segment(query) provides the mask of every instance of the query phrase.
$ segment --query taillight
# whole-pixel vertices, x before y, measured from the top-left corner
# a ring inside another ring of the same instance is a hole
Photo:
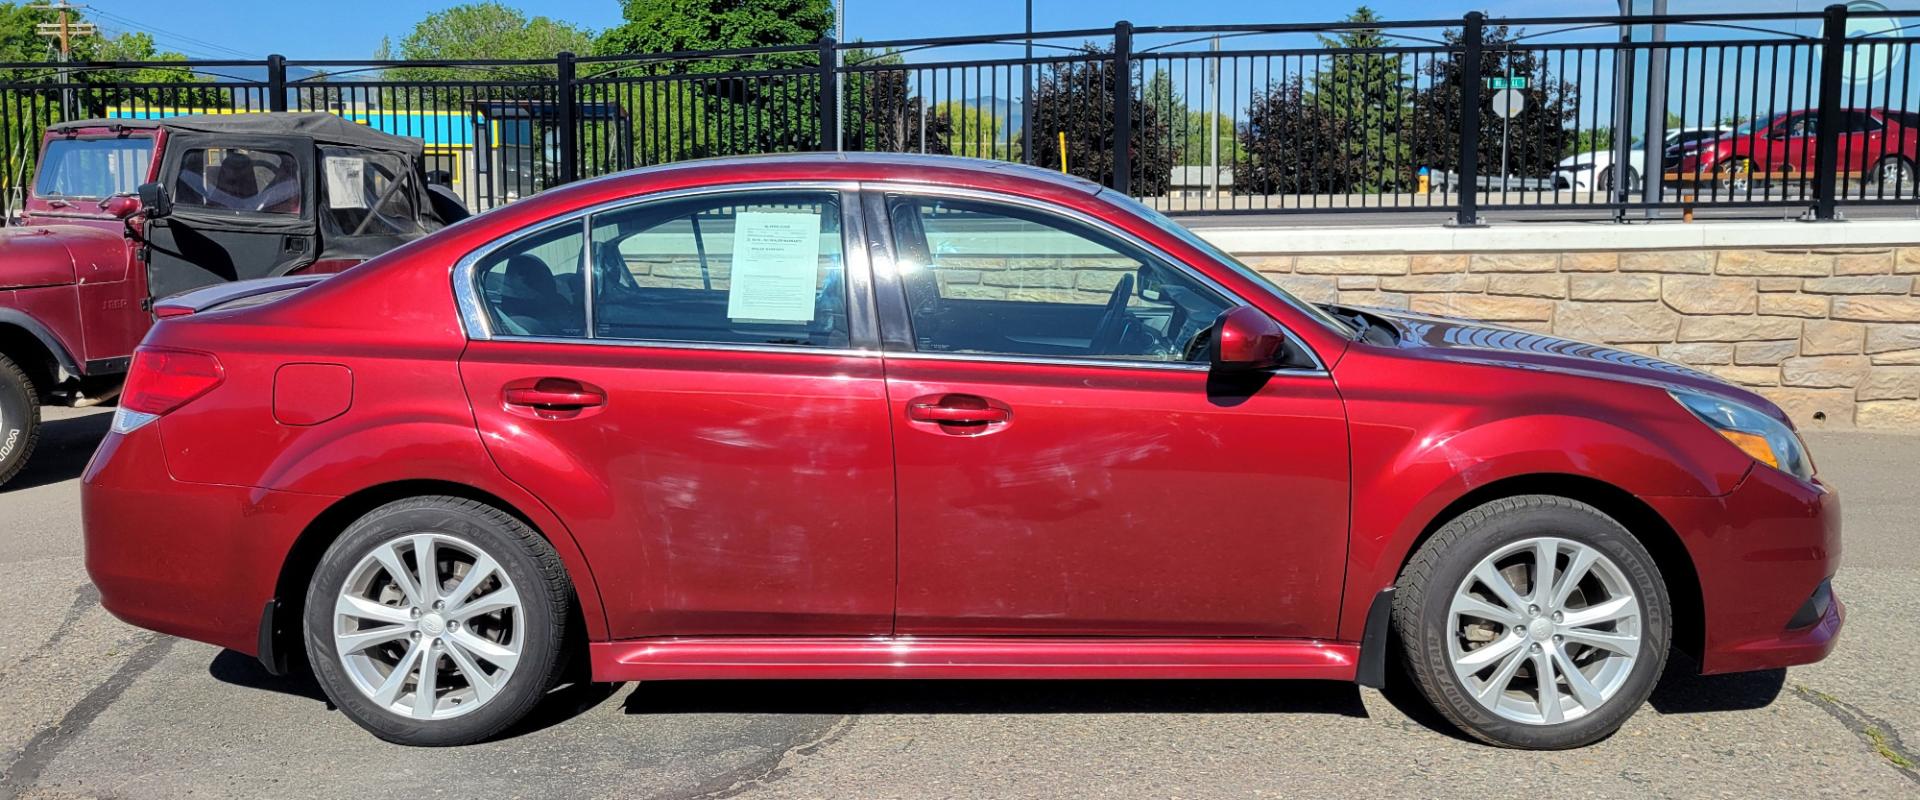
[[[219,385],[224,380],[224,370],[215,356],[205,352],[159,348],[143,348],[136,350],[112,425],[114,433],[128,433],[205,394]]]

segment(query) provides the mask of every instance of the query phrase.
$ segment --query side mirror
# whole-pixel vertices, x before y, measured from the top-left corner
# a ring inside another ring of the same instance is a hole
[[[148,216],[152,218],[166,217],[171,210],[171,200],[160,183],[147,183],[139,186],[137,192],[139,205],[148,211]]]
[[[1211,367],[1223,371],[1257,371],[1282,366],[1285,361],[1287,339],[1283,327],[1262,312],[1249,306],[1239,306],[1223,312],[1214,325]]]
[[[130,195],[123,194],[111,196],[100,203],[101,210],[119,219],[126,219],[132,216],[140,210],[142,205],[138,199]]]

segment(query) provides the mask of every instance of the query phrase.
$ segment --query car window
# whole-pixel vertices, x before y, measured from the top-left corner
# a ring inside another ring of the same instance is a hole
[[[235,147],[231,148],[195,148],[183,152],[173,191],[173,204],[227,210],[296,215],[301,213],[303,195],[297,162],[291,154],[278,151]]]
[[[395,236],[422,232],[415,206],[416,196],[406,161],[400,155],[347,148],[322,146],[320,150],[320,168],[324,219],[331,232],[344,235]]]
[[[47,144],[33,193],[41,197],[103,198],[119,194],[133,193],[146,179],[152,158],[152,139],[116,139],[55,139]]]
[[[584,337],[586,333],[581,271],[584,236],[578,221],[539,231],[489,254],[476,265],[477,280],[495,331],[505,335],[551,337]]]
[[[1192,276],[1106,233],[1055,216],[1018,207],[972,201],[895,196],[889,199],[890,222],[896,247],[896,264],[907,298],[914,336],[919,351],[1171,362],[1204,361],[1211,324],[1232,304]]]
[[[827,191],[741,193],[643,204],[597,214],[592,218],[593,302],[594,336],[600,338],[726,344],[846,348],[850,344],[839,194]]]
[[[1867,111],[1853,110],[1845,112],[1843,119],[1845,126],[1842,131],[1846,133],[1871,133],[1881,129],[1882,124]]]

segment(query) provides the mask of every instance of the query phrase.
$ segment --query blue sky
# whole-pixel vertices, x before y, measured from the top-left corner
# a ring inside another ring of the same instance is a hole
[[[430,11],[457,4],[440,0],[320,0],[311,3],[279,0],[89,0],[95,20],[110,30],[148,30],[167,48],[198,58],[257,58],[276,51],[295,59],[343,59],[371,57],[383,36],[401,36]],[[1035,26],[1040,29],[1102,27],[1124,18],[1138,25],[1324,21],[1344,16],[1356,3],[1291,2],[1286,0],[1102,0],[1035,0]],[[1024,0],[847,0],[848,37],[872,40],[1017,31],[1023,27]],[[1476,8],[1495,16],[1607,14],[1618,8],[1615,0],[1483,0],[1375,0],[1369,4],[1389,19],[1454,18]],[[505,0],[510,5],[598,30],[620,22],[617,0]],[[1830,0],[1670,0],[1673,12],[1756,10],[1818,10]],[[1920,3],[1902,0],[1888,5],[1910,8]]]

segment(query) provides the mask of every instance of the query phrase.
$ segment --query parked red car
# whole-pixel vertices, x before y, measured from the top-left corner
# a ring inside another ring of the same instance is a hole
[[[1487,742],[1534,749],[1579,746],[1611,734],[1647,698],[1673,646],[1714,674],[1815,662],[1832,648],[1844,614],[1828,585],[1839,558],[1839,510],[1785,416],[1763,398],[1695,371],[1634,354],[1461,320],[1304,304],[1156,212],[1095,185],[1028,167],[945,158],[818,154],[701,161],[572,184],[450,227],[332,278],[226,285],[162,303],[108,435],[83,477],[88,567],[106,607],[130,623],[256,655],[276,670],[301,651],[335,705],[381,738],[413,744],[463,744],[497,734],[529,711],[573,657],[588,659],[593,681],[737,678],[1312,678],[1380,684],[1388,668],[1406,668],[1445,717]],[[1387,664],[1393,635],[1404,641],[1404,665]]]
[[[1768,117],[1758,124],[1751,122],[1720,138],[1693,142],[1669,153],[1667,166],[1672,178],[1683,181],[1713,181],[1720,191],[1745,191],[1752,182],[1773,183],[1812,181],[1815,168],[1818,114],[1815,110],[1800,110]],[[1842,112],[1837,151],[1839,172],[1844,179],[1859,182],[1868,197],[1915,198],[1916,164],[1920,159],[1920,112],[1879,109],[1847,109]]]

